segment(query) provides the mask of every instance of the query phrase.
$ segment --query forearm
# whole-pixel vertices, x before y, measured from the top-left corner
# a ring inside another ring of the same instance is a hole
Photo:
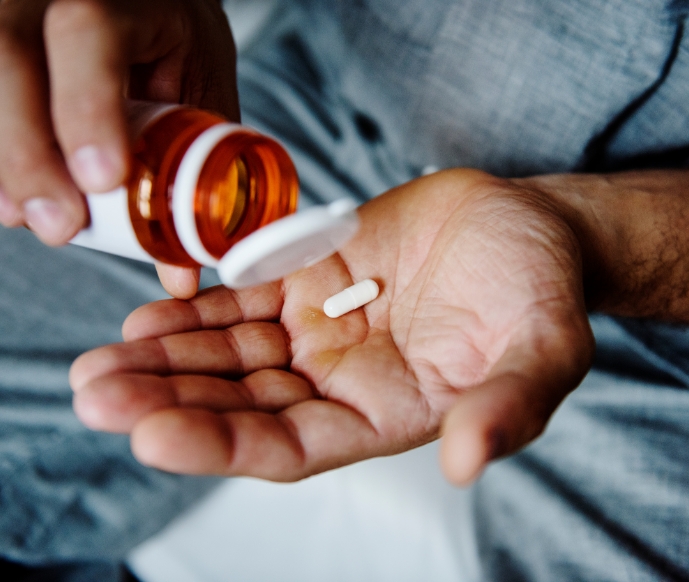
[[[623,316],[648,317],[670,321],[689,323],[689,171],[679,170],[629,172],[604,175],[567,174],[536,177],[514,181],[519,184],[543,191],[559,205],[581,244],[587,304],[590,309]]]

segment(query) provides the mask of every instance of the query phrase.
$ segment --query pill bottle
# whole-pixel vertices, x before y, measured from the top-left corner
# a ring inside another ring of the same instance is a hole
[[[314,206],[296,214],[299,187],[297,174],[289,156],[278,142],[244,126],[230,123],[213,114],[184,106],[129,102],[128,107],[133,143],[130,175],[124,185],[106,194],[85,194],[91,222],[70,241],[74,244],[141,261],[160,262],[181,266],[204,266],[216,268],[221,281],[230,288],[243,288],[272,281],[319,261],[335,252],[354,236],[360,226],[354,200],[341,199],[324,206]]]
[[[256,230],[297,210],[298,176],[288,154],[278,142],[244,126],[227,122],[215,114],[183,106],[130,102],[128,106],[133,142],[130,175],[123,186],[108,194],[86,194],[91,224],[70,242],[133,258],[185,266],[215,266],[234,244]]]

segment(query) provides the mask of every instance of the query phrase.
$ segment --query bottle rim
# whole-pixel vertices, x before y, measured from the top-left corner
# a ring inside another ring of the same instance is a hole
[[[216,267],[219,261],[208,252],[201,239],[195,217],[195,201],[198,182],[205,162],[212,151],[220,142],[228,136],[240,130],[246,132],[247,128],[241,125],[232,123],[220,123],[209,128],[199,135],[188,149],[179,166],[174,182],[172,194],[172,213],[174,225],[181,244],[190,256],[199,264],[210,267]]]

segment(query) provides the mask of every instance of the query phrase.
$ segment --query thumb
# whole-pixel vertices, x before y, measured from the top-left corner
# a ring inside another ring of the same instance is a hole
[[[593,355],[594,341],[587,318],[577,317],[576,326],[570,321],[566,328],[551,325],[541,326],[530,325],[531,329],[540,328],[537,335],[526,339],[513,339],[505,353],[493,368],[485,381],[461,395],[444,420],[440,453],[441,465],[447,479],[457,485],[467,485],[476,479],[491,460],[513,453],[540,435],[554,411],[567,394],[579,384],[589,367]]]

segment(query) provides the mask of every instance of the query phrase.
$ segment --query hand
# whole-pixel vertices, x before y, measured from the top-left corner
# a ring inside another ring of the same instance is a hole
[[[555,408],[587,371],[594,347],[584,302],[579,246],[558,205],[540,191],[473,171],[454,169],[416,180],[369,202],[360,209],[363,229],[340,254],[274,284],[235,293],[222,287],[205,291],[190,301],[170,300],[147,305],[134,312],[123,325],[126,343],[99,348],[78,358],[71,371],[75,410],[85,424],[100,431],[131,432],[133,453],[144,463],[174,472],[253,476],[276,480],[293,480],[373,456],[397,453],[424,444],[444,433],[441,462],[448,477],[459,484],[473,480],[491,459],[515,451],[539,435]],[[374,278],[382,288],[380,297],[362,309],[330,321],[320,308],[327,297],[364,278]]]
[[[0,173],[0,223],[6,226],[28,225],[45,244],[65,244],[86,222],[86,208],[80,191],[103,192],[122,184],[128,170],[129,139],[124,112],[124,96],[155,101],[182,102],[217,111],[233,121],[239,119],[235,72],[235,50],[230,30],[219,0],[6,0],[0,3]],[[195,293],[198,273],[162,267],[161,278],[171,292],[185,297]]]

